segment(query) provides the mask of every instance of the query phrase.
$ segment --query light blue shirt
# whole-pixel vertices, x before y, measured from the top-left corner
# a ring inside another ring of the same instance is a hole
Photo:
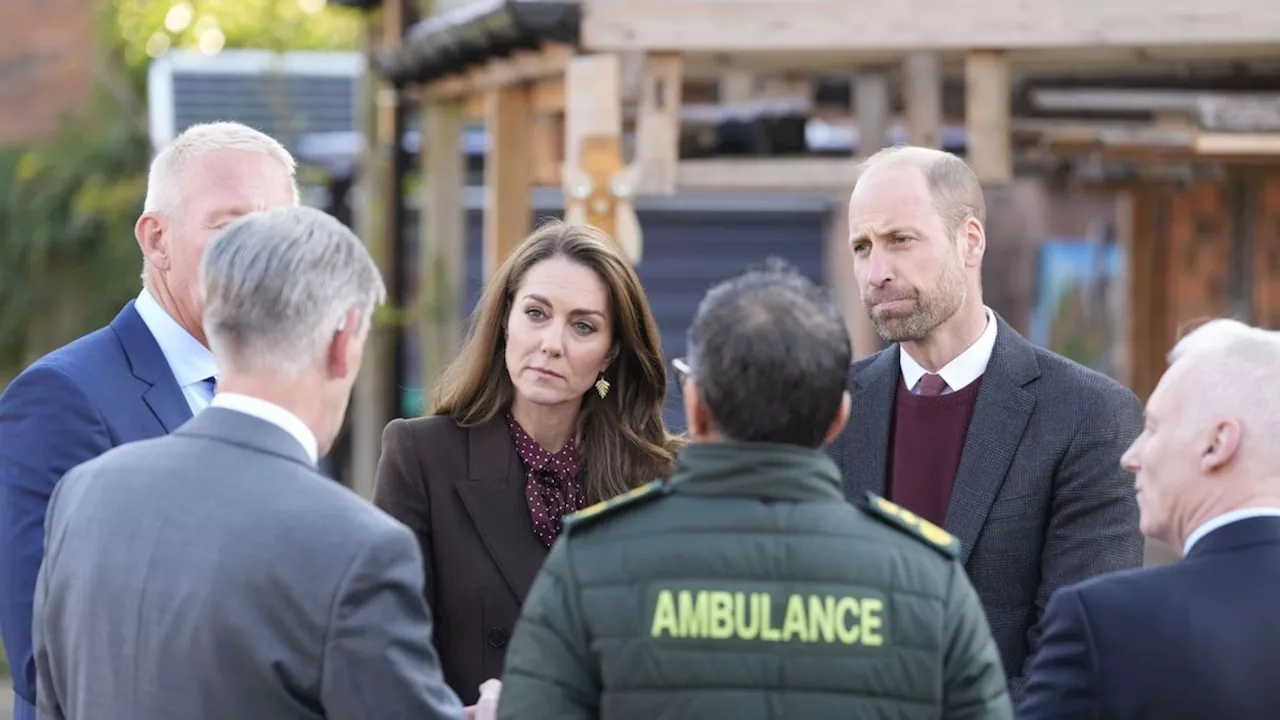
[[[197,414],[211,403],[214,389],[205,381],[217,374],[216,362],[211,352],[173,319],[144,287],[135,303],[135,308],[157,342],[193,414]]]

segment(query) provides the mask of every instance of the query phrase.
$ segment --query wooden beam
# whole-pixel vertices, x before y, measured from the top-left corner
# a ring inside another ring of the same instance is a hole
[[[1220,45],[1272,44],[1280,34],[1280,4],[1272,0],[1221,0],[1210,5],[1201,0],[1078,0],[1072,2],[1011,0],[965,0],[943,3],[885,3],[878,0],[791,0],[787,2],[752,0],[613,0],[582,3],[581,45],[588,51],[706,52],[710,53],[808,51],[835,52],[857,49],[905,52],[920,50],[966,50],[985,47],[1013,49]]]
[[[434,81],[424,86],[421,91],[421,98],[437,100],[463,97],[471,94],[486,92],[506,85],[561,77],[569,61],[575,54],[574,47],[558,44],[548,44],[539,50],[515,52],[511,57],[492,60],[485,64],[470,69],[463,73]]]
[[[465,120],[463,102],[459,100],[424,103],[422,124],[423,208],[419,225],[418,284],[420,315],[421,380],[425,410],[430,413],[430,392],[440,374],[454,356],[461,341],[466,274],[465,269],[466,228],[463,195],[466,182],[464,158],[460,146]]]
[[[497,267],[523,239],[530,230],[531,216],[532,159],[530,126],[533,118],[530,90],[524,85],[509,85],[489,91],[487,114],[489,142],[485,166],[484,245],[484,278],[489,278]]]
[[[881,68],[861,69],[855,73],[852,85],[858,134],[857,153],[865,157],[889,145],[889,131],[891,110],[889,81],[887,73]]]
[[[942,106],[942,74],[940,57],[935,53],[923,52],[914,52],[907,55],[903,62],[903,86],[908,142],[913,145],[930,148],[941,148]]]
[[[679,155],[680,110],[682,82],[682,60],[679,55],[651,55],[646,58],[636,130],[636,158],[641,166],[640,184],[642,192],[658,194],[674,194],[676,186],[676,175]]]
[[[595,226],[613,238],[635,261],[639,256],[639,238],[633,215],[628,215],[626,225],[619,225],[620,208],[629,207],[634,191],[634,178],[627,198],[614,195],[614,184],[623,168],[622,149],[622,83],[620,58],[613,54],[577,56],[570,63],[566,73],[566,98],[564,163],[565,217],[567,221]]]
[[[534,185],[556,187],[561,186],[560,167],[564,154],[564,116],[558,113],[537,113],[535,102],[533,122],[531,129],[532,181]]]
[[[980,181],[985,184],[1003,184],[1013,181],[1011,82],[1009,62],[1006,54],[998,51],[973,51],[968,54],[965,65],[966,77],[966,114],[968,161]]]
[[[531,101],[535,114],[554,113],[564,113],[564,81],[562,76],[530,82]],[[486,105],[487,91],[473,92],[466,96],[464,111],[465,117],[474,120],[483,120],[486,116]]]
[[[533,108],[535,112],[541,113],[550,112],[563,113],[565,108],[565,84],[563,76],[544,80],[533,83],[531,88]]]
[[[621,80],[619,56],[608,54],[574,57],[566,71],[565,146],[565,163],[575,166],[581,165],[583,139],[593,136],[620,136],[622,131]]]
[[[677,187],[683,189],[730,190],[821,189],[850,191],[857,179],[858,170],[857,163],[848,158],[832,157],[811,157],[807,158],[732,159],[709,159],[681,160],[677,170]]]

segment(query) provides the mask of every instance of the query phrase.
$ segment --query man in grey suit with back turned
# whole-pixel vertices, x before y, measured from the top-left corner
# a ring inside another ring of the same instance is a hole
[[[221,373],[212,405],[167,437],[121,446],[69,471],[52,495],[46,531],[46,554],[36,588],[34,638],[40,717],[104,720],[369,718],[462,719],[464,710],[442,679],[433,646],[417,541],[407,529],[316,469],[317,456],[328,450],[342,423],[375,307],[386,295],[379,273],[361,242],[336,220],[316,210],[295,207],[246,216],[211,241],[201,264],[205,330]]]
[[[854,413],[842,434],[827,449],[842,469],[849,498],[857,501],[872,491],[945,528],[962,541],[961,558],[987,614],[1015,700],[1020,697],[1028,661],[1035,648],[1041,617],[1054,590],[1105,572],[1140,567],[1143,553],[1133,479],[1120,465],[1120,458],[1141,430],[1141,406],[1131,392],[1109,378],[1029,343],[982,303],[981,262],[986,249],[984,192],[971,169],[956,156],[932,149],[899,146],[868,158],[849,201],[849,227],[855,274],[865,306],[880,336],[896,345],[853,364],[849,377]]]

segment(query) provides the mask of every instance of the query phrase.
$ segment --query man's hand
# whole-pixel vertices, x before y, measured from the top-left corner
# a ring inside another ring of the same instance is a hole
[[[496,716],[502,684],[499,679],[490,679],[480,685],[480,696],[476,704],[465,708],[467,720],[496,720]]]

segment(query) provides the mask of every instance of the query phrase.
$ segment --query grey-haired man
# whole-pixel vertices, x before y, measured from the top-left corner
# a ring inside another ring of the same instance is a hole
[[[246,216],[213,239],[202,260],[203,325],[221,374],[213,403],[168,437],[121,446],[75,468],[59,483],[50,503],[45,558],[36,588],[34,638],[40,717],[109,720],[261,718],[463,718],[463,707],[442,680],[434,648],[417,543],[406,528],[316,470],[317,457],[327,451],[340,427],[361,360],[373,309],[385,298],[383,280],[360,240],[333,218],[313,209],[293,207]]]

